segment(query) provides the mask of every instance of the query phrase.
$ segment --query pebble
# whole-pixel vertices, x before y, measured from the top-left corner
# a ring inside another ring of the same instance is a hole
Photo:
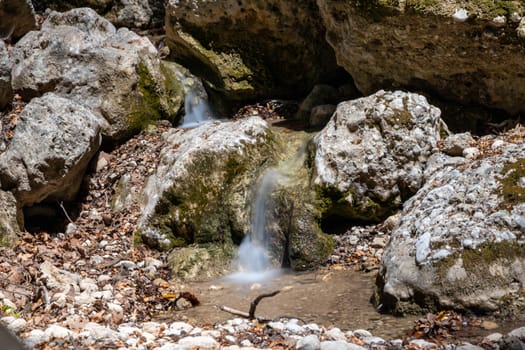
[[[338,328],[333,328],[329,330],[324,334],[329,338],[329,339],[337,341],[345,341],[347,340],[345,334]]]
[[[320,348],[320,344],[321,344],[318,336],[316,335],[309,335],[307,336],[302,338],[297,342],[296,347],[297,350],[319,350]]]

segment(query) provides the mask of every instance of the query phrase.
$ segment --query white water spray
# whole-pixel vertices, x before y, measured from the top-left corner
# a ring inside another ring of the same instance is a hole
[[[184,128],[194,128],[205,123],[207,123],[214,120],[214,114],[208,102],[208,95],[200,79],[192,75],[191,73],[180,70],[176,72],[177,78],[181,83],[185,95],[184,108],[185,114],[179,127]]]
[[[197,94],[192,91],[186,92],[185,101],[185,115],[183,119],[183,122],[180,127],[185,128],[193,128],[208,122],[212,121],[213,117],[212,111],[207,102],[206,98]]]
[[[273,267],[271,259],[269,255],[270,235],[270,227],[272,223],[268,221],[268,214],[273,210],[272,194],[278,184],[283,184],[291,180],[292,176],[304,162],[306,151],[306,141],[300,148],[297,154],[293,159],[281,163],[278,167],[267,170],[264,174],[259,184],[256,194],[252,210],[252,218],[250,231],[248,235],[247,234],[239,247],[238,253],[238,257],[234,262],[234,267],[239,272],[232,274],[229,278],[241,283],[251,283],[266,280],[280,273],[281,269]]]

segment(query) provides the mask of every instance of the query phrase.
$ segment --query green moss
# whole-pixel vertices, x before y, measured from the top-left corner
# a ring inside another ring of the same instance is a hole
[[[447,16],[452,15],[457,8],[463,8],[467,10],[469,14],[473,14],[479,18],[487,20],[491,20],[498,16],[507,16],[515,12],[521,15],[524,13],[524,5],[522,1],[514,0],[479,0],[475,1],[463,0],[457,0],[450,2],[435,0],[406,0],[405,7],[401,8],[398,0],[353,0],[352,3],[358,10],[364,11],[373,18],[397,13],[401,10],[410,13],[416,13]]]
[[[499,179],[500,185],[500,194],[503,198],[504,202],[501,204],[505,207],[512,206],[525,202],[525,187],[520,186],[519,182],[521,178],[525,178],[525,158],[521,158],[514,162],[507,162],[504,166],[502,171],[503,177]]]
[[[324,217],[328,217],[332,215],[351,220],[366,222],[378,222],[385,218],[390,214],[397,209],[389,203],[379,203],[366,196],[362,197],[357,194],[353,188],[344,193],[331,186],[324,186],[316,186],[317,199],[320,211]],[[346,199],[352,197],[352,203]]]
[[[156,84],[147,67],[143,62],[138,62],[137,71],[139,78],[137,89],[137,93],[130,95],[131,102],[130,100],[131,111],[128,115],[128,124],[132,131],[137,131],[143,129],[149,124],[161,118],[161,105],[159,89]]]
[[[440,260],[435,263],[437,277],[436,284],[440,285],[445,292],[452,296],[465,295],[478,292],[484,289],[499,288],[511,282],[506,280],[503,276],[496,274],[490,275],[490,267],[495,265],[508,266],[516,260],[524,261],[525,257],[525,247],[517,242],[505,241],[501,242],[487,242],[474,249],[463,249],[457,253]],[[462,261],[462,267],[466,273],[466,278],[454,281],[448,280],[447,276],[450,269],[456,264],[460,258]]]

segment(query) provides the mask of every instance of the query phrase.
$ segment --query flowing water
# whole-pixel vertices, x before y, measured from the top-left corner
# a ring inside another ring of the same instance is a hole
[[[192,91],[186,92],[185,101],[185,114],[183,119],[183,123],[179,126],[182,128],[193,128],[213,120],[213,114],[209,105],[206,99]]]

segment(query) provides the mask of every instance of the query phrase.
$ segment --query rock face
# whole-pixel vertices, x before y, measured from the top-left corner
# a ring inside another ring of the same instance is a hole
[[[15,91],[19,91],[24,98],[38,96],[50,91],[73,100],[84,105],[107,120],[102,133],[109,138],[118,140],[127,137],[152,120],[162,118],[173,119],[182,105],[182,92],[174,74],[163,74],[156,50],[148,39],[139,36],[124,28],[118,30],[108,21],[98,16],[93,10],[82,8],[63,13],[52,12],[39,30],[29,33],[17,43],[13,55],[12,86]]]
[[[442,123],[439,109],[430,105],[423,96],[410,93],[380,91],[371,96],[341,103],[328,124],[314,139],[315,150],[314,161],[314,181],[320,196],[326,200],[327,216],[333,215],[352,220],[367,221],[377,221],[385,217],[400,206],[402,202],[412,195],[422,186],[425,163],[436,147],[439,139]]]
[[[230,244],[234,241],[239,242],[248,230],[250,218],[249,209],[252,197],[252,187],[263,165],[275,158],[273,136],[266,122],[256,117],[235,122],[209,123],[188,131],[181,129],[173,129],[166,137],[169,144],[161,153],[161,159],[156,174],[149,179],[145,189],[145,207],[139,227],[143,240],[151,245],[166,249],[175,246],[182,246],[193,243],[203,244],[207,243]]]
[[[400,222],[393,232],[391,240],[385,251],[378,280],[380,302],[386,308],[398,313],[449,308],[481,312],[522,313],[525,308],[522,298],[525,278],[525,147],[522,128],[520,133],[503,141],[495,141],[492,145],[493,155],[477,160],[435,154],[430,160],[425,185],[415,196],[405,203]]]
[[[0,37],[15,40],[21,37],[29,31],[36,29],[36,21],[35,14],[31,0],[0,0]]]
[[[12,193],[0,190],[0,245],[8,245],[14,242],[17,238],[20,233],[20,231],[17,220],[17,209],[16,200],[12,194]]]
[[[369,1],[317,0],[327,31],[327,39],[336,52],[338,63],[348,71],[363,94],[368,95],[382,88],[386,89],[404,87],[411,91],[425,91],[450,101],[502,109],[510,113],[524,112],[525,108],[525,77],[515,73],[524,69],[523,55],[524,45],[516,30],[519,15],[513,13],[523,13],[523,3],[518,1],[492,2],[459,2],[467,7],[465,13],[469,20],[453,15],[461,4],[444,1],[411,1],[412,5],[407,5],[408,1]]]
[[[132,28],[148,28],[162,26],[164,19],[164,5],[163,0],[77,0],[73,3],[71,1],[55,0],[40,0],[35,6],[38,10],[43,11],[47,8],[58,11],[67,11],[79,7],[88,7],[92,8],[116,25]]]
[[[5,108],[7,104],[11,101],[12,97],[11,80],[11,67],[12,65],[10,57],[4,42],[0,40],[0,109]]]
[[[166,34],[173,58],[185,65],[202,78],[206,79],[211,87],[231,100],[236,101],[270,96],[291,97],[307,93],[315,83],[330,80],[337,69],[333,52],[324,39],[324,30],[314,0],[308,0],[299,2],[275,0],[268,1],[236,0],[216,1],[172,0],[167,3],[166,14]]]
[[[17,199],[19,207],[40,202],[48,197],[61,200],[70,200],[75,196],[89,161],[100,146],[101,140],[101,125],[103,121],[89,110],[81,105],[70,100],[49,93],[40,98],[34,98],[24,109],[20,115],[14,135],[5,152],[0,155],[0,181],[2,189],[12,191]]]

